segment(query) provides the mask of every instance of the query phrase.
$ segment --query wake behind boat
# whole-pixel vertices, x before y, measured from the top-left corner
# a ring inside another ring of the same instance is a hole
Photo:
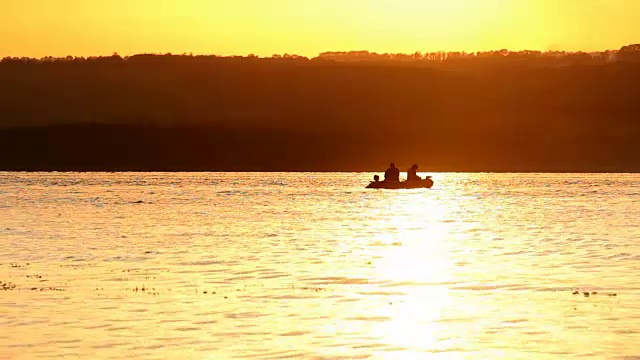
[[[372,189],[409,189],[430,188],[435,184],[429,175],[426,178],[422,180],[404,181],[373,181],[365,188]]]

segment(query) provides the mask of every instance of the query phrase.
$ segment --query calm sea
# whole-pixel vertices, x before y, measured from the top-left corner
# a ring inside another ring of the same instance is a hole
[[[364,190],[373,173],[261,173],[239,174],[207,173],[0,173],[0,359],[71,358],[200,359],[365,358],[398,359],[640,358],[640,175],[602,174],[432,174],[436,185],[430,190]]]

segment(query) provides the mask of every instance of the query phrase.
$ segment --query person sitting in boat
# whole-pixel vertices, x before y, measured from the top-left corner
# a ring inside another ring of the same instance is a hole
[[[400,172],[398,168],[396,167],[394,163],[390,163],[390,167],[385,172],[384,177],[384,181],[394,181],[399,182]]]
[[[407,171],[407,181],[420,181],[423,179],[417,175],[418,166],[417,164],[413,164]]]
[[[377,175],[374,175],[374,182],[379,182],[380,178],[379,175],[375,174]]]

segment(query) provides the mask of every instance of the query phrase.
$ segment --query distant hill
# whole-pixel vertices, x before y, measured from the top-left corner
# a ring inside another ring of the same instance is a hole
[[[586,54],[499,51],[479,54],[441,53],[404,55],[372,54],[367,52],[325,53],[314,59],[290,56],[272,58],[156,55],[78,59],[4,59],[0,64],[0,170],[53,170],[378,170],[393,160],[406,167],[417,161],[425,171],[640,171],[640,46],[633,45],[614,51]]]

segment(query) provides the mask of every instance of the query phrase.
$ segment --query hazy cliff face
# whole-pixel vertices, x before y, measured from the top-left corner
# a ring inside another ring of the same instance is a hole
[[[632,118],[640,91],[640,65],[621,63],[565,67],[533,66],[524,59],[485,65],[484,60],[436,62],[432,67],[411,65],[398,61],[371,63],[343,63],[301,60],[202,59],[186,57],[151,57],[139,59],[64,61],[38,63],[0,62],[0,126],[10,126],[30,124],[91,123],[164,124],[196,123],[282,127],[313,130],[318,128],[370,130],[381,127],[406,128],[445,126],[454,122],[464,128],[514,126],[514,118],[538,119],[542,117],[564,122],[583,122],[585,118]]]
[[[561,67],[512,65],[484,66],[455,62],[437,67],[411,66],[398,62],[380,64],[293,60],[153,58],[144,60],[108,60],[37,63],[0,63],[0,119],[2,126],[74,124],[119,124],[123,127],[94,127],[86,126],[4,131],[2,166],[57,166],[140,169],[162,167],[177,168],[304,169],[357,169],[383,165],[394,159],[456,169],[534,170],[539,169],[626,168],[637,162],[638,154],[633,144],[640,139],[636,108],[640,98],[640,64],[624,63]]]

